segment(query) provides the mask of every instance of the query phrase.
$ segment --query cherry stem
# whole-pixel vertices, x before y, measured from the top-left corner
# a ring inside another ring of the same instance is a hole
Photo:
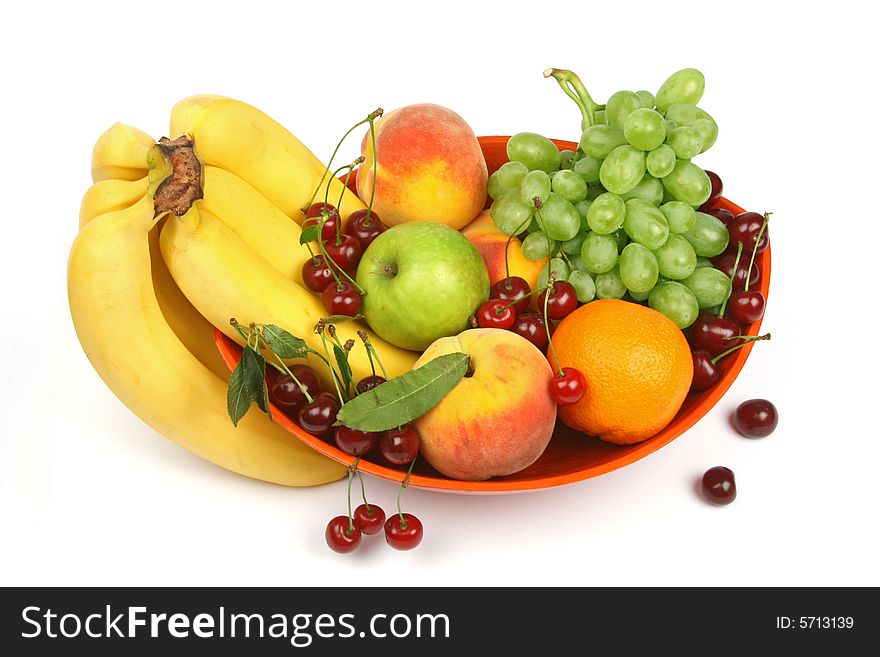
[[[346,363],[348,360],[348,355],[350,350],[346,350],[344,344],[338,339],[336,328],[333,323],[326,324],[327,331],[336,345],[345,353]],[[350,385],[349,381],[349,385],[345,387],[345,396],[347,400],[351,395]]]
[[[342,167],[348,169],[345,178],[342,191],[341,192],[336,206],[339,215],[337,221],[337,237],[341,234],[342,222],[341,208],[345,193],[349,183],[350,177],[356,167],[364,162],[365,160],[364,156],[360,156],[346,167]]]
[[[417,454],[410,463],[407,473],[404,479],[401,483],[397,498],[397,508],[400,521],[400,528],[404,530],[406,529],[407,525],[402,513],[401,506],[401,496],[405,488],[407,488],[414,465],[419,455]]]
[[[742,347],[757,341],[767,340],[771,340],[771,333],[758,336],[734,336],[726,339],[741,339],[745,341],[721,353],[712,359],[710,360],[714,366],[721,359]]]
[[[524,299],[525,299],[549,289],[549,285],[543,287],[537,288],[525,294],[513,301],[507,304],[496,310],[496,314],[500,315],[503,311],[517,304]]]
[[[366,122],[370,122],[376,118],[376,116],[381,116],[383,111],[380,107],[364,119],[360,121],[350,128],[343,136],[335,148],[325,168],[317,187],[311,196],[305,207],[300,210],[304,216],[307,210],[311,205],[318,194],[330,170],[333,160],[342,144],[349,135],[352,132],[358,127]]]
[[[548,275],[548,286],[546,292],[543,306],[543,310],[545,325],[545,329],[548,339],[549,349],[551,353],[560,377],[564,377],[564,373],[555,350],[550,333],[550,323],[547,311],[549,298],[552,293],[555,280],[554,272],[550,272]]]
[[[523,221],[507,239],[505,247],[505,263],[506,285],[508,290],[512,289],[509,280],[510,276],[508,252],[512,239],[520,233],[531,220],[531,215]]]
[[[745,293],[749,291],[750,278],[753,265],[756,257],[758,245],[763,234],[767,226],[771,212],[765,212],[763,222],[755,241],[755,243],[751,257],[747,276],[744,289]]]
[[[377,149],[375,129],[375,116],[369,120],[371,139],[373,161],[372,165],[373,171],[373,176],[371,194],[367,210],[367,213],[364,224],[368,227],[372,226],[371,219],[372,206],[374,201],[377,181]],[[378,116],[383,115],[380,107],[379,112]]]
[[[563,69],[547,68],[543,73],[545,78],[551,77],[555,78],[557,82],[563,90],[577,105],[581,113],[582,117],[581,129],[584,130],[594,124],[594,120],[593,113],[597,108],[596,104],[578,76],[570,70]]]
[[[368,361],[370,365],[372,375],[375,376],[376,374],[375,366],[372,354],[366,342],[368,339],[363,331],[359,330],[357,332],[358,337],[364,342],[365,350],[368,357]]]
[[[367,335],[364,331],[358,331],[357,333],[363,342],[369,354],[371,354],[370,362],[372,367],[373,357],[378,364],[386,381],[388,380],[388,376],[383,364],[375,348]],[[375,374],[375,369],[372,370]]]
[[[739,242],[737,248],[737,254],[734,262],[731,279],[731,288],[722,305],[719,314],[719,318],[723,318],[727,304],[733,292],[733,281],[735,281],[741,256],[743,250],[743,246],[741,242]]]
[[[325,362],[329,367],[340,404],[344,405],[345,403],[340,385],[340,380],[335,368],[330,363],[330,358],[327,339],[324,330],[325,329],[323,321],[320,321],[316,327],[316,333],[318,333],[321,338],[323,346],[325,358]]]
[[[341,267],[330,257],[324,245],[324,241],[320,238],[326,218],[323,214],[319,226],[318,234],[319,238],[318,241],[321,254],[324,258],[330,272],[334,279],[337,286],[337,290],[341,291],[344,289],[340,278],[337,274],[337,271],[356,288],[362,297],[366,294],[365,290]],[[338,228],[339,224],[337,221],[337,240],[339,239]]]
[[[363,478],[359,470],[355,469],[357,474],[360,482],[362,494],[362,498],[364,502],[368,514],[372,515],[372,509],[367,500],[365,493],[365,486]],[[359,461],[361,457],[359,455],[355,463],[356,465],[358,460]]]
[[[349,529],[347,530],[347,534],[351,534],[354,530],[354,525],[351,504],[351,486],[353,475],[357,470],[357,466],[360,459],[359,455],[348,470],[348,481],[347,486],[348,508]]]

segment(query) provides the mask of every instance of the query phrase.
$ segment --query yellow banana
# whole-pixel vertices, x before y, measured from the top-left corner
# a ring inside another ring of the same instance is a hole
[[[72,246],[68,268],[68,287],[70,308],[77,334],[88,358],[112,391],[139,417],[163,435],[207,460],[246,476],[287,485],[313,485],[335,480],[344,475],[345,469],[302,444],[261,413],[253,410],[234,428],[225,408],[226,393],[224,382],[202,365],[184,346],[167,323],[160,308],[152,282],[149,233],[156,223],[152,199],[146,196],[130,208],[106,214],[88,223],[80,232]],[[172,217],[170,226],[181,223]]]
[[[198,156],[205,164],[219,167],[236,174],[254,187],[286,214],[299,223],[304,219],[301,210],[308,203],[324,174],[326,166],[286,129],[265,114],[245,103],[229,98],[214,96],[194,96],[179,102],[171,111],[171,137],[189,135],[193,138]],[[328,173],[316,199],[323,200],[328,181],[330,203],[336,204],[343,193],[340,211],[344,219],[356,210],[365,208],[364,204]]]
[[[304,288],[280,274],[244,243],[222,222],[206,211],[203,201],[196,201],[182,218],[170,218],[161,231],[160,244],[163,257],[176,283],[199,312],[231,338],[243,345],[242,339],[229,324],[229,319],[235,317],[244,326],[252,322],[277,325],[305,340],[312,348],[322,352],[323,346],[320,337],[314,333],[314,326],[326,312],[321,302]],[[357,329],[366,331],[379,354],[389,376],[396,376],[410,370],[418,354],[400,349],[376,336],[360,322],[339,323],[336,329],[341,342],[354,338],[356,346],[349,356],[354,378],[358,379],[371,373],[368,358],[356,334]],[[325,367],[313,363],[327,386],[333,386]]]
[[[94,146],[92,156],[92,176],[93,182],[111,179],[134,181],[146,176],[148,169],[146,158],[149,150],[155,142],[153,138],[145,132],[121,123],[116,123],[101,135]]]
[[[146,176],[133,181],[108,178],[95,183],[86,191],[81,202],[79,220],[80,229],[92,219],[108,212],[120,210],[131,206],[144,196],[147,190],[148,181]]]

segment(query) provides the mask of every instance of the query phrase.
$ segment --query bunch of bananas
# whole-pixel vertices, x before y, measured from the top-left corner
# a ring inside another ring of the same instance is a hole
[[[261,413],[250,413],[234,428],[226,413],[226,385],[229,374],[212,343],[214,326],[242,344],[228,320],[277,324],[320,349],[314,326],[325,312],[319,300],[301,284],[301,270],[310,253],[299,244],[301,212],[324,176],[325,166],[286,129],[258,110],[242,102],[221,96],[203,95],[186,98],[171,110],[171,137],[186,135],[193,141],[201,166],[201,196],[180,216],[156,211],[153,195],[169,172],[153,137],[130,126],[115,124],[98,139],[92,157],[93,186],[85,193],[80,210],[80,231],[71,250],[68,269],[69,304],[77,334],[91,363],[111,390],[139,417],[164,436],[213,463],[247,476],[290,486],[316,485],[340,478],[345,469],[308,448]],[[337,326],[340,339],[355,338],[357,329],[367,331],[391,377],[410,370],[417,356],[387,343],[356,321]],[[328,179],[318,192],[321,199],[328,183],[330,198],[342,198],[343,219],[364,205],[335,179]],[[371,373],[364,349],[351,352],[351,366],[356,379]]]

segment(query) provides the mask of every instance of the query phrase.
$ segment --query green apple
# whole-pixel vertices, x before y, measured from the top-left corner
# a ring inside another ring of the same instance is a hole
[[[483,260],[473,244],[459,232],[445,225],[428,222],[411,222],[397,225],[380,234],[365,251],[358,267],[357,282],[364,290],[362,312],[369,326],[385,340],[404,349],[422,351],[438,338],[457,334],[467,328],[469,318],[489,296],[489,276]]]

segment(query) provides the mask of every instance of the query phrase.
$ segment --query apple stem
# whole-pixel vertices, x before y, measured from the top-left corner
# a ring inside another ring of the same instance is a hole
[[[545,325],[545,329],[548,339],[548,345],[560,377],[565,375],[564,374],[553,344],[550,329],[550,322],[547,311],[549,298],[552,292],[555,281],[555,273],[551,271],[548,275],[548,287],[547,287],[543,306],[543,310]]]
[[[735,259],[731,277],[731,289],[724,301],[719,312],[719,318],[723,318],[726,309],[727,303],[733,291],[733,282],[735,281],[742,252],[743,246],[741,242],[739,242],[737,248],[737,254]]]
[[[756,336],[747,335],[745,336],[736,336],[725,339],[741,339],[745,341],[723,352],[710,360],[714,366],[720,360],[731,353],[739,349],[747,344],[750,344],[757,341],[767,340],[771,339],[771,333],[765,333],[767,334]]]
[[[755,244],[752,252],[744,289],[745,293],[749,291],[749,286],[752,268],[756,257],[758,245],[763,234],[767,226],[771,212],[765,212],[763,222],[755,241]]]
[[[318,194],[330,170],[332,163],[335,158],[340,147],[345,140],[356,128],[365,123],[370,122],[377,116],[381,116],[383,110],[379,108],[360,121],[350,128],[343,136],[336,146],[332,154],[330,159],[325,167],[318,185],[305,206],[299,211],[304,215]]]
[[[408,487],[411,474],[415,463],[419,455],[417,454],[411,461],[405,477],[401,483],[397,498],[397,508],[400,521],[400,528],[406,530],[407,524],[403,516],[401,508],[401,497],[404,490]]]

